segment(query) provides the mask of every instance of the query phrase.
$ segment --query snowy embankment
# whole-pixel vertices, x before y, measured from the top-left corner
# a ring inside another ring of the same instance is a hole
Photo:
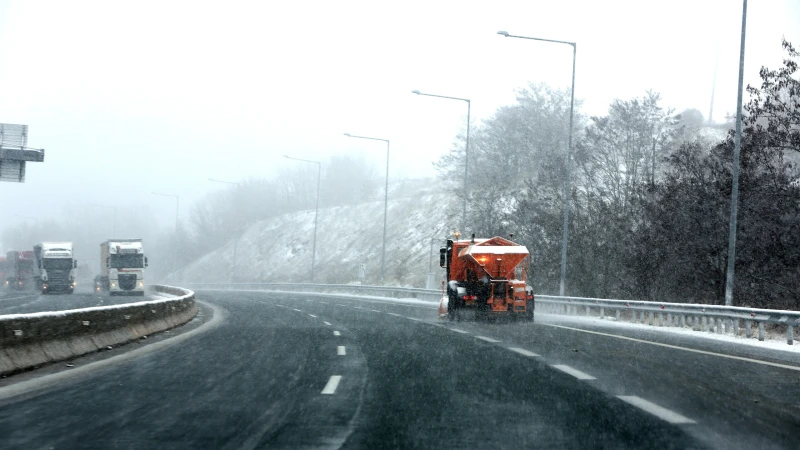
[[[432,180],[390,188],[388,210],[386,265],[384,283],[380,283],[384,204],[383,200],[348,206],[320,208],[318,221],[315,283],[347,283],[359,281],[359,264],[366,264],[365,284],[379,284],[424,287],[427,274],[431,266],[440,280],[441,274],[438,264],[438,249],[446,235],[455,231],[454,222],[447,219],[455,214],[447,209],[450,200]],[[236,268],[235,281],[240,282],[310,282],[314,226],[314,209],[280,216],[259,222],[249,227],[236,242]],[[168,278],[172,284],[230,282],[233,274],[234,241],[230,241],[222,247],[206,255]],[[431,254],[431,237],[437,238]]]

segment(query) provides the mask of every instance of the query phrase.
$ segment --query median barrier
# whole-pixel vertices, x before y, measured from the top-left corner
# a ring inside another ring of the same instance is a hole
[[[125,304],[71,310],[23,314],[0,315],[0,376],[26,370],[48,363],[65,360],[131,341],[179,326],[191,320],[198,313],[193,291],[177,287],[157,285],[152,287],[155,292],[169,294],[177,297]]]

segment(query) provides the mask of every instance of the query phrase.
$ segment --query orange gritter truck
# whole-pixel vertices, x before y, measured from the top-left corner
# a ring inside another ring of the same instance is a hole
[[[495,316],[506,316],[513,319],[520,318],[533,322],[534,314],[534,297],[531,289],[525,282],[531,254],[526,247],[501,237],[495,237],[488,239],[471,239],[459,240],[460,234],[455,232],[456,240],[448,239],[445,247],[440,249],[440,266],[445,268],[446,276],[443,295],[439,307],[439,317],[451,320],[460,320],[468,312],[478,318],[487,318]]]

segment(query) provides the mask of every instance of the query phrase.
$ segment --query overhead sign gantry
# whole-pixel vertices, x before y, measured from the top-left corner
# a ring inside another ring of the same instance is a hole
[[[25,176],[25,162],[44,162],[44,149],[35,149],[27,147],[28,125],[6,124],[0,123],[0,181],[13,182],[24,182]]]

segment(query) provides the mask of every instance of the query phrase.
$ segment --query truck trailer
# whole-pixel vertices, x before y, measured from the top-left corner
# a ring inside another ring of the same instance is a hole
[[[33,280],[33,251],[10,251],[6,253],[7,279],[8,287],[15,290],[25,290],[32,289],[34,285]]]
[[[7,260],[6,256],[0,256],[0,284],[3,288],[7,288],[9,284],[8,282],[6,262]]]
[[[33,249],[34,260],[33,271],[33,279],[35,287],[44,294],[63,292],[69,294],[73,293],[75,286],[75,270],[77,263],[73,257],[73,244],[69,242],[44,242],[35,245]]]
[[[445,288],[439,309],[439,316],[451,320],[458,320],[469,315],[478,318],[486,318],[503,316],[514,319],[523,318],[532,322],[534,317],[534,296],[526,281],[529,258],[529,252],[527,248],[508,239],[497,237],[486,239],[470,239],[459,240],[460,235],[456,232],[455,239],[447,239],[445,247],[440,249],[440,266],[444,268],[446,273]]]
[[[96,287],[112,295],[144,295],[144,270],[148,264],[143,249],[142,239],[110,239],[100,244],[101,258],[101,273],[96,282]]]

